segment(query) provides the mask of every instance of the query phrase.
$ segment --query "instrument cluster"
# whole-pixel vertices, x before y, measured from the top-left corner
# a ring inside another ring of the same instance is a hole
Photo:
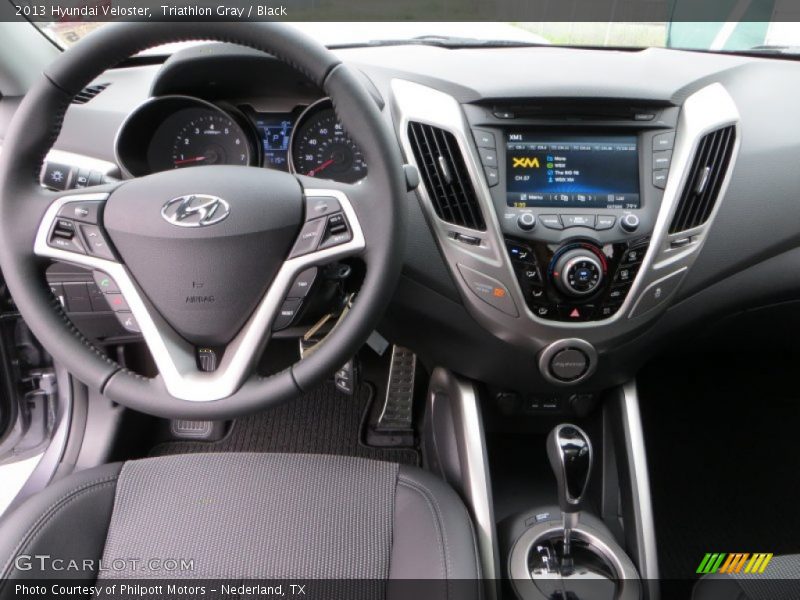
[[[252,107],[210,102],[190,96],[170,95],[153,98],[138,107],[122,125],[116,141],[117,160],[128,176],[136,177],[172,169],[217,165],[258,166],[347,183],[357,182],[367,174],[367,166],[360,149],[345,130],[336,115],[330,99],[324,98],[307,106],[299,106],[289,113],[268,113],[255,111]]]

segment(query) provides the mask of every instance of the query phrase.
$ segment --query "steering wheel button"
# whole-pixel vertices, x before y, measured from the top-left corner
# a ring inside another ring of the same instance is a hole
[[[93,277],[95,282],[99,289],[104,293],[119,293],[120,291],[115,281],[108,275],[100,271],[93,271]]]
[[[115,312],[126,312],[130,311],[130,307],[124,298],[121,293],[116,293],[112,294],[106,294],[107,301],[111,308]]]
[[[85,252],[80,240],[75,236],[63,237],[59,235],[54,231],[48,243],[49,246],[58,249],[75,253],[84,254]]]
[[[100,209],[104,201],[76,201],[66,203],[59,211],[58,216],[76,220],[86,223],[94,224],[98,224]]]
[[[106,239],[101,230],[98,226],[82,224],[80,227],[86,246],[88,253],[103,259],[112,260],[115,258]]]
[[[310,220],[329,215],[341,211],[340,205],[337,199],[332,197],[307,197],[306,201],[306,219]]]
[[[134,333],[141,333],[141,329],[132,313],[128,312],[117,312],[116,315],[119,322],[123,328],[129,332]]]
[[[313,267],[304,271],[298,275],[289,291],[288,296],[290,298],[305,298],[312,286],[316,278],[318,271],[317,267]]]
[[[320,218],[305,223],[290,254],[290,258],[307,254],[317,249],[326,227],[327,220],[324,218]]]
[[[64,292],[66,297],[67,309],[70,312],[92,312],[92,308],[88,289],[86,283],[76,282],[68,282],[64,284]]]
[[[273,330],[275,331],[283,329],[291,325],[299,310],[302,304],[301,299],[286,299],[282,305],[273,323]]]

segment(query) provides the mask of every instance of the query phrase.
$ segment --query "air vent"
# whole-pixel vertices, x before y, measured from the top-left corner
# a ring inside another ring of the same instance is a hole
[[[735,140],[735,128],[730,126],[709,133],[701,139],[684,189],[681,195],[676,212],[669,229],[670,234],[688,230],[701,225],[707,221],[717,201],[721,186],[729,166]]]
[[[83,104],[87,103],[112,84],[108,83],[103,83],[86,87],[73,98],[72,103],[75,104]]]
[[[420,169],[423,182],[429,194],[437,216],[446,222],[478,230],[486,230],[485,222],[477,200],[476,193],[471,181],[462,155],[455,138],[451,133],[439,128],[415,122],[410,122],[408,132],[415,158]]]

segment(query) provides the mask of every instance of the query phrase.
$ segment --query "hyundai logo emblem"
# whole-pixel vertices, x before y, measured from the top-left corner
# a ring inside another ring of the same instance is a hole
[[[228,217],[230,213],[230,205],[224,200],[214,196],[202,194],[192,194],[175,198],[167,202],[162,208],[161,213],[163,218],[172,225],[183,227],[202,227],[219,223]]]

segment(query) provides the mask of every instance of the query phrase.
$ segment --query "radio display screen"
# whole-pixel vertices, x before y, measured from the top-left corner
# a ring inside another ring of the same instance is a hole
[[[637,137],[632,135],[602,135],[544,134],[536,132],[510,132],[507,137],[506,158],[507,204],[513,207],[536,207],[634,209],[640,207],[639,172]]]

